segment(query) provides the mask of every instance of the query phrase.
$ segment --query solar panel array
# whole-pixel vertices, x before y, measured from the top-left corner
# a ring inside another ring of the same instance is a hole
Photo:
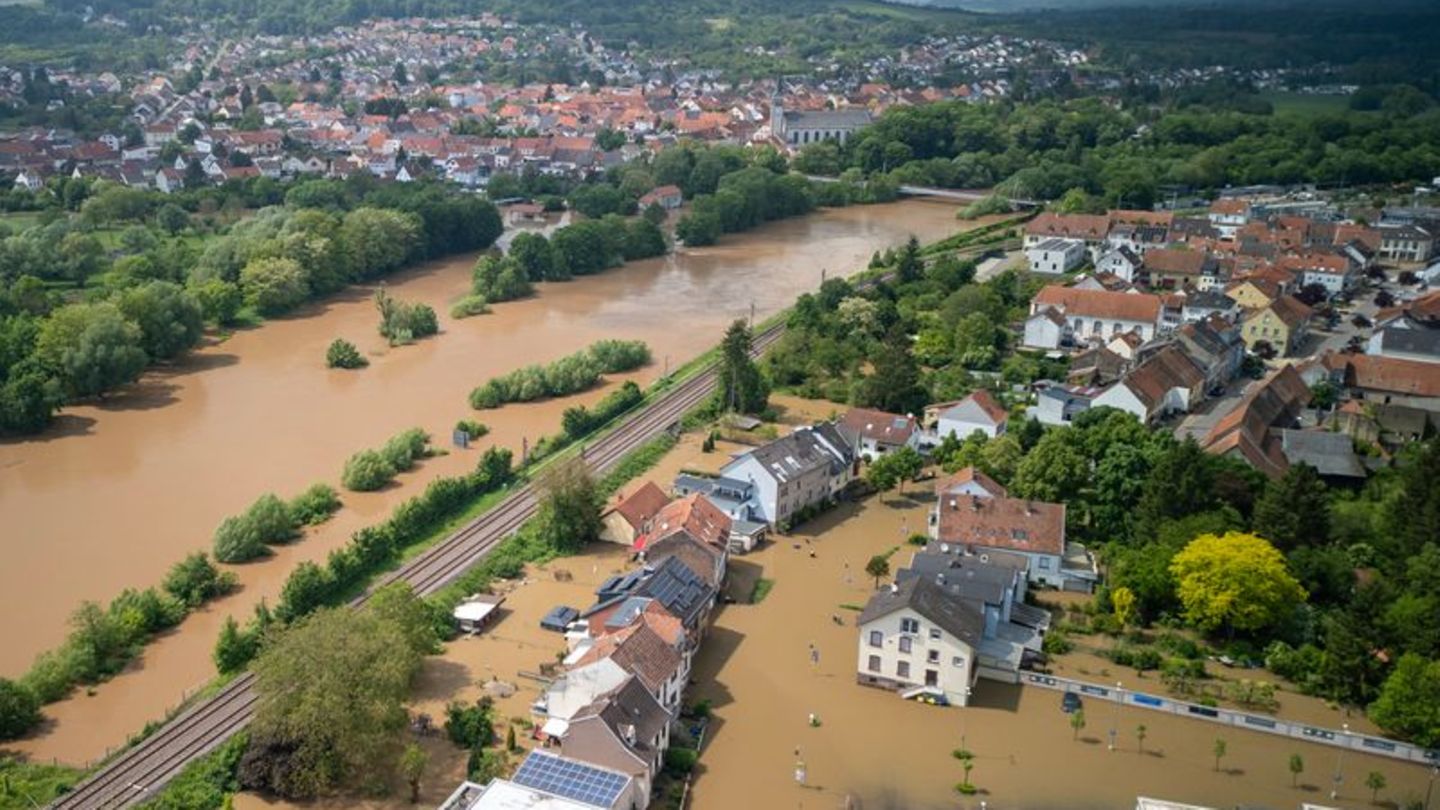
[[[611,808],[624,790],[629,780],[628,776],[564,758],[533,751],[523,762],[512,781],[521,785],[601,808]]]

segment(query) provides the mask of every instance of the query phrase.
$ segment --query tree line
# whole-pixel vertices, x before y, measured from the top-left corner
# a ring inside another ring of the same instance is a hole
[[[65,402],[105,395],[135,380],[150,362],[171,360],[198,344],[207,323],[223,326],[253,318],[284,313],[312,298],[334,293],[348,284],[373,280],[420,259],[487,247],[502,231],[498,213],[489,202],[437,186],[315,180],[297,184],[285,194],[283,204],[266,208],[201,242],[185,238],[191,216],[157,193],[107,185],[86,186],[77,213],[0,239],[0,433],[28,433],[42,430]],[[109,248],[93,229],[128,222]],[[391,326],[396,335],[418,327],[409,320]],[[178,212],[179,223],[165,224],[167,212]]]
[[[793,163],[803,173],[837,176],[850,169],[905,184],[954,188],[995,188],[1011,197],[1055,200],[1073,188],[1098,197],[1108,207],[1150,208],[1172,189],[1207,191],[1232,185],[1313,183],[1357,186],[1430,180],[1440,169],[1440,112],[1431,98],[1408,88],[1390,91],[1411,100],[1373,112],[1346,111],[1308,116],[1279,116],[1193,107],[1111,106],[1096,98],[979,104],[957,101],[894,107],[844,143],[824,142],[806,147]]]

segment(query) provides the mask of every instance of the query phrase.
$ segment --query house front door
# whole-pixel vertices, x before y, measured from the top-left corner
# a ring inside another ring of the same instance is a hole
[[[938,686],[938,671],[936,670],[927,669],[925,672],[925,682],[926,686]]]

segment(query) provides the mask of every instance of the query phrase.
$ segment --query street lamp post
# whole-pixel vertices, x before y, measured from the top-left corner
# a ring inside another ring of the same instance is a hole
[[[1118,731],[1118,723],[1120,707],[1123,702],[1123,684],[1117,681],[1116,686],[1116,698],[1114,711],[1112,717],[1112,724],[1109,733],[1109,750],[1113,752],[1117,747],[1116,742]]]
[[[1336,769],[1333,778],[1333,786],[1329,798],[1334,799],[1338,798],[1339,791],[1340,787],[1343,782],[1343,756],[1348,737],[1348,722],[1342,725],[1342,745],[1340,750],[1337,754]]]
[[[971,686],[967,685],[962,688],[964,703],[964,709],[961,715],[962,724],[961,733],[961,750],[968,750],[966,746],[968,709],[970,705],[970,698],[973,691]]]

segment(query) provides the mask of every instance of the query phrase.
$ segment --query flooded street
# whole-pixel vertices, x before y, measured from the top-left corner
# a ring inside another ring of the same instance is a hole
[[[290,497],[317,480],[336,483],[345,458],[408,427],[419,425],[443,441],[458,418],[477,417],[492,427],[491,441],[511,447],[557,430],[563,408],[598,399],[605,391],[476,414],[466,404],[466,392],[492,375],[571,353],[602,337],[641,339],[651,344],[657,363],[632,375],[644,383],[715,344],[728,321],[753,311],[761,319],[818,285],[823,269],[833,276],[861,270],[874,251],[898,244],[912,233],[925,242],[980,223],[956,223],[951,205],[910,200],[892,205],[840,209],[771,224],[708,248],[641,262],[569,283],[540,285],[537,298],[497,305],[493,313],[457,322],[448,317],[449,303],[467,292],[473,255],[429,264],[390,279],[389,290],[399,299],[429,303],[441,314],[442,335],[392,350],[379,338],[369,290],[358,289],[199,350],[172,368],[157,371],[102,406],[68,408],[52,431],[36,439],[0,444],[0,605],[6,620],[0,652],[0,676],[19,676],[37,653],[61,643],[68,615],[84,600],[107,601],[124,588],[158,585],[168,567],[191,550],[208,549],[214,526],[267,491]],[[431,478],[465,471],[479,455],[474,449],[428,460],[388,490],[368,494],[342,493],[346,506],[335,519],[265,561],[238,568],[243,591],[194,616],[154,645],[126,673],[95,690],[47,708],[51,722],[41,736],[13,746],[40,758],[83,763],[102,755],[213,675],[209,652],[225,615],[246,615],[261,597],[273,598],[296,561],[323,558],[357,527],[373,522]],[[358,373],[323,368],[326,345],[337,336],[356,342],[372,364]]]

